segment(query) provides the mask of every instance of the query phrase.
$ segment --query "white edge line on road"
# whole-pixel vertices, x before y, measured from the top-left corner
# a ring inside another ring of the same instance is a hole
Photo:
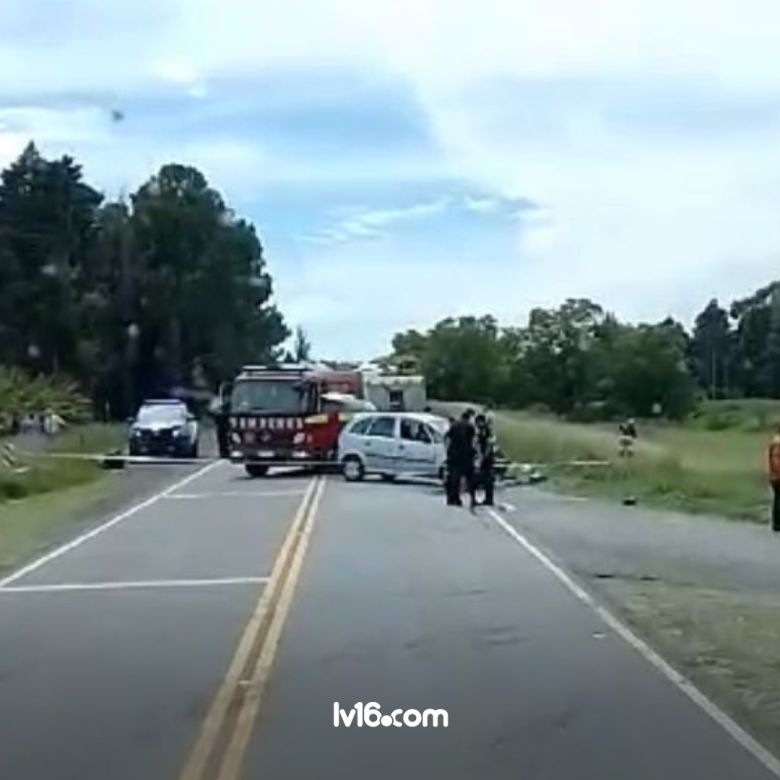
[[[0,589],[36,570],[53,560],[70,551],[142,510],[147,508],[163,497],[194,480],[224,462],[222,461],[215,461],[171,485],[109,520],[35,560],[13,573],[0,580]]]
[[[143,589],[208,587],[266,583],[269,577],[262,577],[251,576],[247,577],[192,579],[99,582],[89,583],[67,583],[0,587],[0,596],[4,593],[18,594],[37,593],[49,593],[87,591],[101,591]]]
[[[608,609],[597,603],[595,599],[573,580],[570,575],[495,511],[490,510],[490,514],[503,530],[541,563],[580,600],[597,613],[608,626],[650,663],[665,677],[685,694],[736,741],[776,777],[780,777],[780,760],[762,745],[696,687],[694,683],[673,667],[640,638]]]
[[[306,492],[302,490],[289,490],[287,491],[238,491],[216,492],[192,493],[170,493],[161,497],[167,500],[195,500],[227,497],[246,498],[264,498],[287,497],[300,497]]]

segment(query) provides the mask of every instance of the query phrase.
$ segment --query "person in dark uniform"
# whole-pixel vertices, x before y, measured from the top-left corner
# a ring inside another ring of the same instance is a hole
[[[473,411],[469,409],[462,414],[460,419],[452,424],[447,434],[447,505],[462,506],[460,494],[462,481],[465,477],[470,498],[470,508],[474,509],[476,505],[475,486],[475,472],[474,468],[475,452],[474,444],[475,438],[475,430],[472,423]]]
[[[219,457],[224,459],[229,457],[230,444],[229,440],[230,420],[230,398],[231,386],[226,383],[221,389],[218,408],[215,414],[215,421],[218,445]]]
[[[484,492],[483,506],[494,506],[495,465],[496,453],[495,439],[488,419],[484,414],[480,414],[475,417],[476,429],[477,455],[479,464],[478,481]]]

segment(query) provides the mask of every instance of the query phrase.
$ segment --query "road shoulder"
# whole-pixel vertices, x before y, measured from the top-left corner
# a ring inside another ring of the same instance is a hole
[[[51,493],[40,494],[18,501],[3,502],[0,518],[0,576],[6,575],[34,558],[47,552],[73,537],[98,525],[112,515],[119,513],[165,488],[169,484],[195,470],[192,466],[161,466],[152,467],[131,467],[118,472],[107,472],[96,481]]]
[[[780,634],[780,543],[768,530],[754,525],[641,508],[616,507],[600,501],[575,501],[532,489],[516,490],[511,499],[517,510],[508,516],[513,524],[570,571],[642,637],[770,749],[780,753],[780,664],[776,661]]]

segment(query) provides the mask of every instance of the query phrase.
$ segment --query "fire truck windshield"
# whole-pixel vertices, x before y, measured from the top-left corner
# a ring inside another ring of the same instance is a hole
[[[254,379],[238,381],[234,386],[231,396],[231,410],[236,412],[302,413],[306,411],[306,394],[297,383],[284,380]]]

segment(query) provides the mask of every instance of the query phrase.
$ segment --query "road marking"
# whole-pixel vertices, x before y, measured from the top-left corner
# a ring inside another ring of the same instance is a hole
[[[730,735],[737,742],[775,776],[780,778],[780,760],[749,734],[702,692],[685,676],[673,667],[609,610],[601,605],[587,592],[560,566],[496,512],[490,509],[490,514],[503,530],[544,566],[581,601],[589,607],[616,633],[652,665]]]
[[[306,490],[282,490],[280,491],[237,491],[215,492],[193,493],[175,493],[164,496],[165,500],[196,500],[229,497],[244,498],[264,498],[287,497],[299,497],[305,494]]]
[[[317,491],[312,501],[303,526],[300,531],[298,544],[294,552],[287,576],[283,582],[281,592],[252,674],[245,688],[245,693],[232,736],[225,752],[218,776],[218,780],[238,780],[240,775],[248,743],[261,706],[263,693],[271,672],[283,629],[290,609],[312,531],[320,500],[324,490],[325,482],[320,480]]]
[[[247,576],[245,577],[193,579],[152,580],[144,581],[121,581],[82,583],[67,583],[0,587],[0,596],[4,593],[18,594],[37,593],[50,593],[84,591],[109,591],[139,589],[210,587],[221,586],[264,583],[268,582],[268,577]]]
[[[222,463],[224,461],[215,461],[178,481],[113,518],[44,555],[6,577],[0,580],[0,588],[3,588],[57,558],[70,551],[141,511],[153,505],[159,500],[174,491],[198,478]]]
[[[247,689],[242,684],[253,656],[257,651],[267,631],[278,595],[281,581],[286,575],[304,523],[312,506],[312,499],[318,486],[325,483],[319,478],[310,482],[277,555],[270,577],[258,600],[252,615],[247,624],[228,669],[216,693],[194,745],[179,776],[179,780],[202,780],[237,692]]]

